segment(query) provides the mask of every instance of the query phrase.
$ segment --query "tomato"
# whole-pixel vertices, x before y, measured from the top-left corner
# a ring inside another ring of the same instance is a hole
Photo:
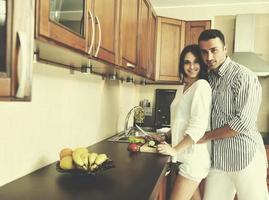
[[[134,143],[130,143],[128,146],[128,150],[132,152],[138,152],[139,151],[139,147],[140,147],[138,144]]]

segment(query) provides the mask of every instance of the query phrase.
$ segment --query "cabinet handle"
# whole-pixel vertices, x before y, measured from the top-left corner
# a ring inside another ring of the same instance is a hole
[[[94,56],[97,57],[97,55],[98,55],[101,43],[101,27],[99,19],[97,16],[95,16],[96,18],[97,23],[99,31],[99,35],[97,36],[99,36],[98,45]]]
[[[91,19],[92,29],[92,35],[91,42],[88,52],[88,54],[91,54],[94,43],[95,35],[95,28],[94,19],[92,14],[91,11],[88,11],[89,14]]]
[[[18,39],[20,44],[20,48],[18,54],[18,63],[17,67],[18,69],[17,76],[19,85],[16,93],[16,97],[19,98],[24,98],[27,85],[27,63],[26,56],[28,55],[27,46],[27,38],[26,33],[22,31],[18,31]]]

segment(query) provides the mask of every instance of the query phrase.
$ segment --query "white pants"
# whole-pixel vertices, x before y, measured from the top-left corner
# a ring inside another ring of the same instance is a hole
[[[226,172],[221,170],[211,169],[206,179],[205,190],[204,196],[203,200],[233,200],[236,193],[239,200],[269,200],[267,185],[266,180],[267,174],[267,170],[265,161],[264,157],[258,149],[256,153],[250,164],[244,169],[240,171],[234,172]]]

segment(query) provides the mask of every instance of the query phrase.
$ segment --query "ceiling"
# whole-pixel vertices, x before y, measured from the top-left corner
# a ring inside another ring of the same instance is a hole
[[[269,3],[269,0],[227,0],[223,1],[217,0],[204,0],[200,1],[196,0],[150,0],[150,1],[154,8],[155,7],[173,7],[200,6],[212,6],[216,5],[235,4],[254,4],[265,3]]]

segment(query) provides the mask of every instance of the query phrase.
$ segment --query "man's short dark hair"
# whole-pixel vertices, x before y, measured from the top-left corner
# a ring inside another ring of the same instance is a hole
[[[203,41],[208,41],[210,39],[219,38],[222,42],[224,46],[225,44],[225,39],[223,34],[220,30],[214,29],[209,29],[205,30],[201,33],[199,37],[198,42]]]

